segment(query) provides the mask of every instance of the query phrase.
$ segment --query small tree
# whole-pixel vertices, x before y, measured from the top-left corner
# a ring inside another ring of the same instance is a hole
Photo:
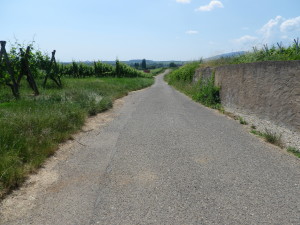
[[[169,67],[174,68],[178,66],[173,62],[172,61],[169,65]]]
[[[135,63],[134,65],[135,69],[138,69],[140,67],[139,63]]]
[[[116,59],[116,69],[115,67],[116,72],[116,76],[119,77],[121,72],[121,70],[120,63],[118,59]]]
[[[146,60],[147,59],[143,59],[141,65],[142,69],[147,69]]]

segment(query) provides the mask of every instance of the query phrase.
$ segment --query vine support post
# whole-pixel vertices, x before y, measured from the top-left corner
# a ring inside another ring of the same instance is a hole
[[[22,48],[20,48],[21,56],[21,69],[20,74],[18,78],[18,83],[19,83],[23,75],[26,75],[27,81],[29,84],[29,85],[34,92],[36,96],[39,95],[39,92],[33,76],[30,70],[29,64],[30,50],[30,46],[28,46],[25,54]]]
[[[14,97],[18,99],[20,96],[19,90],[19,86],[15,78],[15,75],[12,67],[8,56],[6,50],[6,41],[0,41],[1,48],[0,53],[0,59],[2,62],[2,57],[4,57],[4,60],[6,65],[6,69],[9,75],[10,75],[10,79],[12,83],[6,82],[6,86],[7,84],[11,89],[14,96]]]
[[[45,78],[43,84],[44,89],[46,86],[46,85],[48,78],[52,79],[56,84],[59,88],[60,87],[62,86],[61,81],[59,76],[57,76],[57,80],[51,73],[51,72],[53,65],[56,69],[57,67],[55,56],[56,50],[53,50],[52,55],[50,62],[50,64],[48,70],[47,70]],[[54,72],[56,72],[55,69]]]

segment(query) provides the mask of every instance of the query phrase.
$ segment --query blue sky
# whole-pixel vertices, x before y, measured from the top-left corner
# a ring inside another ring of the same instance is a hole
[[[62,61],[81,60],[115,60],[118,56],[119,60],[139,59],[143,58],[157,60],[194,60],[228,52],[251,49],[253,45],[260,46],[265,43],[272,44],[278,42],[291,43],[294,38],[300,37],[300,0],[83,0],[0,0],[1,11],[0,16],[1,25],[0,30],[0,39],[14,42],[15,37],[21,42],[28,43],[34,39],[39,48],[43,51],[51,52],[53,48],[57,50],[57,58]]]

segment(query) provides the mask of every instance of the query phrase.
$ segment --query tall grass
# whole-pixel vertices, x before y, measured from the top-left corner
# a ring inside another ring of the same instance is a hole
[[[87,116],[96,114],[110,108],[114,99],[124,96],[130,91],[140,89],[153,84],[153,79],[141,78],[86,78],[84,79],[64,79],[64,89],[60,89],[49,86],[44,90],[40,96],[34,97],[24,83],[22,98],[17,101],[9,94],[9,90],[0,86],[0,196],[8,190],[21,184],[25,179],[27,174],[33,171],[41,165],[45,159],[54,153],[57,148],[58,144],[70,138],[72,134],[82,126]]]
[[[203,61],[196,61],[187,64],[171,72],[167,77],[169,83],[172,84],[177,82],[178,81],[187,83],[191,83],[196,69],[199,68],[199,67],[202,62]]]
[[[265,132],[258,131],[258,130],[253,129],[252,128],[251,133],[261,137],[265,139],[265,141],[266,141],[272,144],[279,146],[281,148],[283,148],[283,144],[281,138],[282,135],[280,134],[278,134],[274,132],[267,129],[265,129]]]
[[[281,43],[277,43],[277,44],[270,47],[269,46],[265,44],[262,48],[253,47],[253,50],[248,52],[244,54],[231,57],[226,57],[208,61],[202,64],[203,67],[213,67],[225,65],[235,64],[250,63],[254,62],[271,61],[283,61],[296,60],[300,60],[300,48],[299,39],[295,39],[293,43],[286,47],[284,47]]]

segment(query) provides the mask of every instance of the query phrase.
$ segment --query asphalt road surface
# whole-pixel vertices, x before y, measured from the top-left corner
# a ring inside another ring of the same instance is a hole
[[[300,160],[280,149],[265,143],[248,132],[237,122],[202,106],[167,85],[163,80],[163,75],[159,75],[154,86],[126,96],[124,105],[119,109],[117,117],[99,130],[90,131],[85,137],[78,140],[81,144],[73,148],[70,154],[53,168],[57,173],[57,179],[35,195],[31,205],[26,210],[17,208],[21,214],[12,216],[1,223],[3,224],[71,225],[90,224],[133,225],[142,224],[168,224],[172,225],[211,224],[231,225],[236,224],[276,224],[281,225],[300,224]]]

